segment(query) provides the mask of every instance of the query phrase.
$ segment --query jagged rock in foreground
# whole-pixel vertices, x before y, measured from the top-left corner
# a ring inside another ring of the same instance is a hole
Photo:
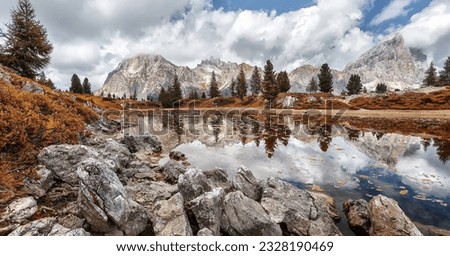
[[[137,235],[146,229],[148,218],[143,207],[132,201],[128,196],[125,189],[116,174],[112,169],[110,165],[95,159],[87,159],[79,165],[77,172],[80,180],[80,202],[81,212],[93,229],[98,232],[108,232],[114,229],[111,222],[128,235]]]
[[[368,209],[368,202],[362,199],[358,200],[349,200],[343,203],[344,212],[346,216],[348,225],[353,232],[357,235],[365,235],[363,236],[369,235],[369,230],[371,225],[369,212]]]
[[[156,235],[165,236],[192,236],[193,232],[186,214],[184,210],[184,201],[182,196],[179,192],[172,197],[168,200],[158,201],[155,206],[155,217],[152,221],[154,226],[154,230]]]
[[[64,227],[57,223],[55,218],[46,218],[37,220],[27,224],[19,227],[9,234],[8,236],[89,236],[90,234],[83,229],[77,229],[71,230]]]
[[[374,236],[421,236],[422,234],[400,208],[395,200],[386,197],[382,195],[378,195],[373,198],[368,203],[364,200],[352,201],[348,201],[344,203],[345,212],[350,228],[358,234]]]
[[[315,201],[313,196],[305,190],[301,190],[288,183],[275,178],[269,178],[266,185],[263,188],[263,192],[261,204],[269,214],[271,219],[276,223],[280,223],[287,227],[286,232],[296,235],[326,236],[341,235],[341,233],[334,223],[330,216],[324,210],[327,206]]]
[[[262,206],[255,201],[247,197],[240,191],[236,191],[228,194],[225,198],[224,203],[224,212],[222,218],[222,227],[228,234],[238,236],[236,235],[247,236],[281,236],[282,232],[280,226],[272,220],[264,210]]]
[[[222,188],[217,188],[212,191],[201,195],[190,202],[190,207],[195,217],[195,218],[200,230],[206,228],[212,233],[210,234],[216,236],[220,235],[220,223],[223,210],[223,204],[225,193]]]
[[[243,192],[244,195],[256,201],[260,201],[261,200],[262,192],[262,188],[260,182],[254,177],[253,173],[244,166],[241,166],[238,170],[232,182],[234,188]]]

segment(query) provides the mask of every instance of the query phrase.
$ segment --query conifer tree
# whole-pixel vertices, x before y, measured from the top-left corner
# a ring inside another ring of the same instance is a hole
[[[250,80],[250,88],[251,86],[252,95],[257,95],[261,92],[262,82],[261,75],[257,66],[255,66]]]
[[[91,85],[87,77],[85,78],[84,78],[82,86],[82,90],[84,94],[92,94],[91,87]]]
[[[180,83],[177,75],[175,75],[173,84],[171,89],[171,93],[172,103],[173,104],[181,100],[182,98],[182,96],[181,83]]]
[[[220,97],[219,87],[217,82],[215,73],[213,70],[210,83],[209,87],[210,91],[209,90],[210,98],[212,98]]]
[[[378,83],[376,87],[376,93],[382,94],[380,93],[386,93],[387,91],[387,85],[383,83]]]
[[[242,67],[241,67],[240,71],[236,79],[237,83],[237,96],[241,99],[243,99],[246,95],[247,93],[247,89],[246,80],[245,74]]]
[[[430,65],[425,74],[426,74],[425,78],[423,81],[423,85],[424,87],[437,86],[439,81],[437,76],[436,69],[433,62],[431,62]]]
[[[283,93],[287,93],[290,89],[291,88],[290,81],[288,74],[286,71],[283,71],[277,74],[277,82],[279,87],[279,91]]]
[[[268,59],[264,68],[264,76],[262,84],[263,95],[266,100],[267,100],[267,104],[266,107],[271,107],[279,93],[278,86],[274,69],[273,65],[270,61]]]
[[[202,92],[201,98],[204,99],[206,99],[206,93],[204,92]]]
[[[315,77],[312,77],[308,85],[307,89],[309,93],[317,92],[319,88],[318,86],[317,79],[316,81]]]
[[[236,89],[236,83],[235,79],[232,79],[230,87],[230,91],[232,92],[230,92],[232,97],[236,97],[237,96]]]
[[[440,71],[439,80],[440,87],[441,86],[449,86],[450,84],[450,57],[448,57],[445,62],[444,65],[443,70]]]
[[[321,66],[320,73],[318,76],[319,80],[319,87],[320,91],[325,93],[329,93],[333,91],[333,77],[331,73],[331,71],[327,63],[326,63]]]
[[[53,49],[52,45],[48,40],[46,30],[35,17],[35,12],[29,0],[19,0],[16,9],[12,9],[11,17],[12,19],[10,23],[6,24],[7,31],[4,35],[5,39],[4,44],[0,46],[0,63],[15,70],[22,76],[34,79],[38,72],[47,66],[50,61],[50,55]]]
[[[73,74],[73,75],[71,79],[71,85],[69,90],[74,93],[79,93],[79,94],[83,93],[83,88],[81,82],[79,78],[76,74]]]
[[[348,95],[352,95],[361,93],[363,87],[360,76],[356,74],[352,74],[347,84],[347,87],[346,87]]]

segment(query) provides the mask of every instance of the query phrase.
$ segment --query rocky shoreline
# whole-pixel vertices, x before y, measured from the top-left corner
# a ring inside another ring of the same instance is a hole
[[[149,163],[142,156],[158,153],[162,150],[161,144],[155,136],[135,137],[130,136],[119,138],[94,135],[81,141],[83,145],[54,145],[43,149],[38,157],[42,165],[38,171],[39,179],[28,178],[24,182],[31,195],[11,201],[0,210],[0,235],[20,236],[25,235],[59,235],[72,236],[105,235],[120,236],[124,235],[207,236],[231,235],[236,236],[278,236],[285,235],[328,236],[343,235],[335,224],[345,217],[350,228],[356,235],[423,235],[403,212],[395,201],[384,196],[376,196],[369,202],[362,200],[344,202],[344,211],[346,216],[341,216],[337,210],[334,198],[324,194],[301,189],[275,177],[264,180],[256,179],[251,171],[241,165],[234,177],[229,177],[226,170],[219,169],[201,170],[189,166],[183,152],[171,152],[169,161],[163,165]],[[99,131],[113,133],[110,124],[99,122],[95,128]]]

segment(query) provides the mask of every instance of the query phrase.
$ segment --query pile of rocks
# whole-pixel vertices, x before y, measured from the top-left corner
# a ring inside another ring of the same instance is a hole
[[[311,235],[332,236],[341,234],[336,224],[340,219],[333,198],[324,194],[303,190],[277,178],[257,180],[249,169],[241,166],[234,177],[229,177],[226,171],[221,169],[202,170],[186,167],[186,157],[181,152],[171,152],[169,161],[163,165],[151,164],[137,157],[137,152],[162,150],[159,142],[155,137],[143,138],[129,137],[121,140],[105,139],[92,139],[84,145],[56,145],[44,148],[38,156],[43,165],[39,172],[40,180],[28,179],[24,182],[33,195],[10,202],[1,218],[4,224],[0,228],[0,234],[19,235],[189,235],[252,235],[269,236],[292,235]],[[353,201],[346,202],[345,207],[348,221],[355,233],[366,235],[420,235],[420,233],[393,201],[384,197],[375,197],[371,202]]]

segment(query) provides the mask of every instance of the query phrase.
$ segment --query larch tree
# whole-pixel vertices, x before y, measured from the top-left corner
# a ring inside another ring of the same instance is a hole
[[[85,78],[84,79],[82,85],[82,90],[84,94],[92,94],[91,85],[87,77]]]
[[[438,86],[439,82],[439,80],[437,74],[436,69],[433,62],[431,62],[429,67],[425,73],[425,77],[423,81],[423,86],[426,87],[434,86]]]
[[[83,86],[82,86],[80,78],[75,74],[74,73],[71,79],[71,85],[69,90],[74,93],[79,93],[79,94],[83,93]]]
[[[264,68],[264,77],[262,83],[262,89],[263,95],[266,101],[266,107],[272,107],[279,92],[279,90],[275,73],[273,65],[268,59]]]
[[[245,74],[242,67],[241,67],[240,71],[236,79],[237,83],[237,96],[241,99],[243,99],[247,94],[247,87]]]
[[[362,89],[363,91],[363,86],[361,81],[361,77],[360,76],[356,74],[352,74],[347,84],[347,87],[346,87],[348,95],[352,95],[361,93]]]
[[[220,97],[220,94],[218,82],[217,83],[215,72],[213,71],[211,76],[211,80],[209,86],[209,90],[210,98],[213,98]]]
[[[261,91],[262,84],[262,80],[261,75],[257,66],[255,66],[250,80],[250,85],[252,93],[252,95],[258,95]]]
[[[6,24],[6,28],[4,44],[0,48],[0,63],[15,70],[20,75],[33,79],[38,75],[39,71],[46,67],[50,61],[50,55],[53,51],[53,47],[47,37],[47,32],[46,30],[35,17],[35,12],[29,0],[19,0],[16,8],[12,10],[11,15],[12,19],[10,23]]]
[[[444,65],[443,70],[440,71],[439,76],[439,82],[440,86],[449,86],[450,84],[450,57],[448,57],[445,62]]]
[[[279,87],[279,91],[283,93],[286,93],[290,90],[291,86],[289,77],[287,72],[285,71],[283,71],[277,74],[277,82]]]
[[[333,90],[333,76],[331,73],[331,71],[327,63],[326,63],[321,66],[320,73],[318,76],[319,82],[319,88],[321,92],[327,93],[331,93]]]
[[[319,89],[319,87],[316,79],[314,78],[316,77],[312,77],[308,85],[307,89],[309,93],[314,93],[318,91]]]

